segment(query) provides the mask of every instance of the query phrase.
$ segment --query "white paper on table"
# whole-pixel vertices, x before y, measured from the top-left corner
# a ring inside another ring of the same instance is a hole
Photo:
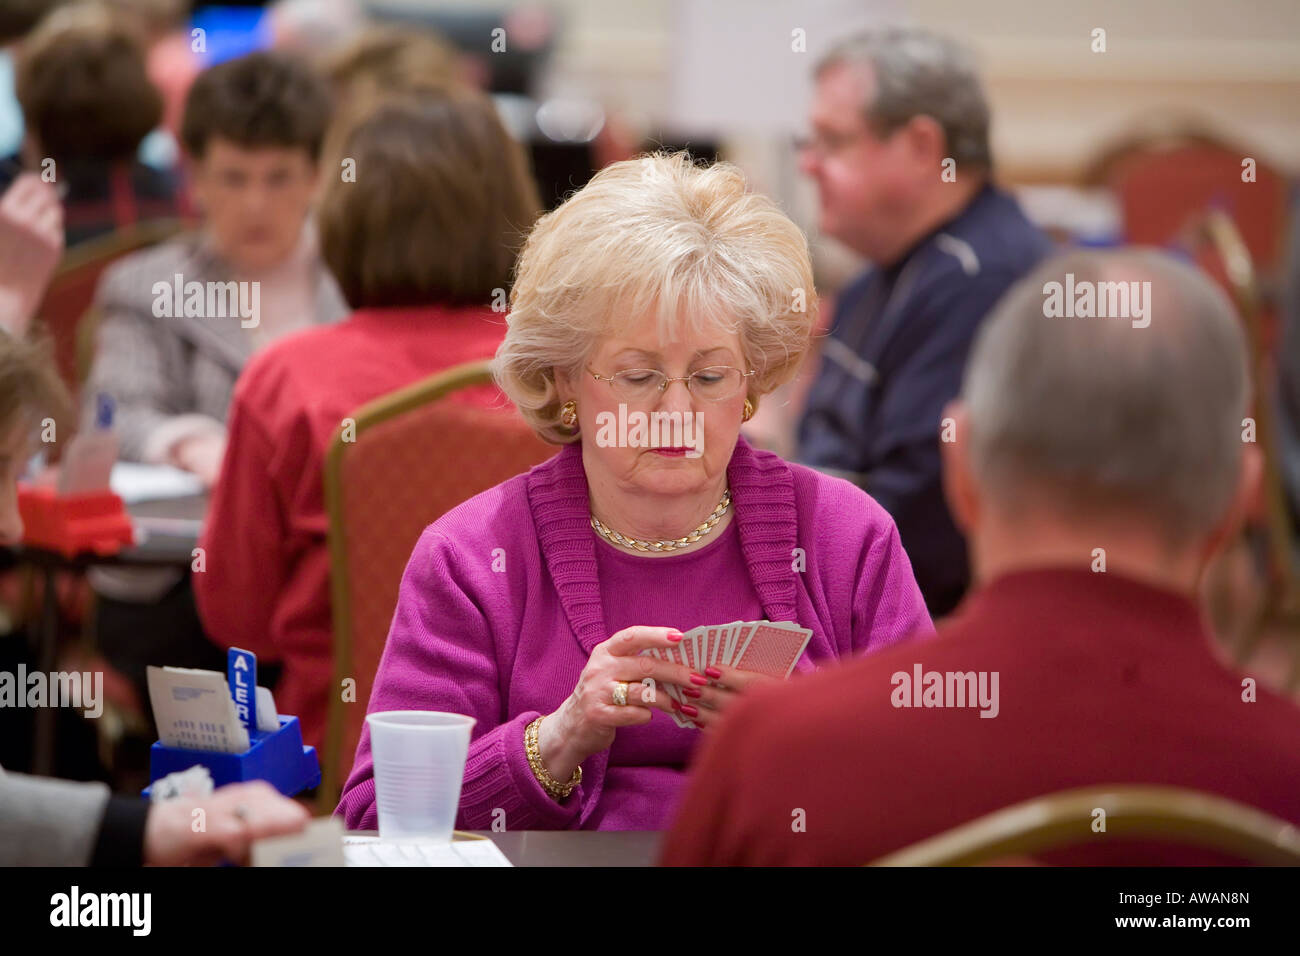
[[[465,867],[512,867],[512,864],[491,839],[455,840],[443,844],[397,841],[386,841],[379,837],[361,836],[345,836],[343,843],[344,856],[347,866]]]
[[[119,461],[113,464],[109,481],[111,490],[127,504],[200,495],[205,491],[202,482],[195,474],[167,465],[153,465]]]

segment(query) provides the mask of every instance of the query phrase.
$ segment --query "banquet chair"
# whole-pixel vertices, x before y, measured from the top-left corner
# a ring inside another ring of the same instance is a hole
[[[1032,862],[1036,854],[1082,846],[1105,838],[1177,844],[1220,853],[1259,865],[1300,866],[1300,830],[1290,823],[1252,807],[1217,795],[1179,787],[1134,785],[1114,785],[1073,789],[1035,798],[992,813],[875,860],[872,866],[975,866],[1007,861]],[[1097,807],[1105,810],[1105,836],[1093,831]]]
[[[557,449],[538,438],[493,383],[486,360],[454,367],[365,405],[335,433],[324,467],[335,655],[335,679],[331,694],[318,803],[321,813],[332,813],[353,762],[376,672],[396,606],[400,581],[413,548],[425,527],[454,506],[550,457]],[[349,679],[355,682],[346,701],[342,690]]]
[[[1276,367],[1261,304],[1263,297],[1250,250],[1233,220],[1224,211],[1215,209],[1191,222],[1179,242],[1205,272],[1225,287],[1237,309],[1248,344],[1256,443],[1263,461],[1261,497],[1254,520],[1258,525],[1263,546],[1263,597],[1236,644],[1235,654],[1239,663],[1247,662],[1270,626],[1291,637],[1292,667],[1284,685],[1288,693],[1300,687],[1300,542],[1296,541],[1286,496],[1276,401]]]
[[[81,243],[67,253],[56,269],[37,313],[38,319],[46,328],[53,344],[57,369],[64,381],[75,393],[83,376],[80,367],[87,361],[84,353],[86,337],[80,330],[84,319],[90,311],[99,281],[104,271],[117,260],[131,253],[172,238],[184,228],[183,221],[168,219],[140,223],[107,235]]]
[[[1272,277],[1280,261],[1286,222],[1288,180],[1253,149],[1226,140],[1194,123],[1169,120],[1151,123],[1139,133],[1108,146],[1091,163],[1083,178],[1086,184],[1110,188],[1120,205],[1126,242],[1141,245],[1164,246],[1175,240],[1192,219],[1212,208],[1222,209],[1233,220],[1260,273]],[[1254,181],[1243,181],[1243,161],[1247,158],[1255,160]]]

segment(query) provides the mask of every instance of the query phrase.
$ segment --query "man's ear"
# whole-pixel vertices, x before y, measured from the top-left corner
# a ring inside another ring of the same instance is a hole
[[[940,445],[943,488],[950,512],[959,530],[968,538],[978,525],[980,514],[978,495],[969,462],[969,444],[968,437],[969,419],[966,406],[959,398],[945,405],[940,422]]]
[[[947,154],[946,139],[942,126],[930,116],[918,115],[908,121],[902,133],[907,137],[908,147],[919,167],[937,172],[940,168],[940,164]]]
[[[1263,478],[1263,455],[1257,444],[1244,442],[1242,456],[1239,464],[1236,487],[1229,506],[1206,540],[1204,555],[1207,560],[1224,548],[1233,540],[1250,515],[1262,510]]]

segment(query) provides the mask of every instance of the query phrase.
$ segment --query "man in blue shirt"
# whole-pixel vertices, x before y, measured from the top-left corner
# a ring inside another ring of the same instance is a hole
[[[946,39],[915,28],[889,28],[861,34],[835,47],[817,66],[811,137],[801,151],[801,169],[816,181],[820,197],[820,229],[868,259],[873,265],[841,292],[799,429],[799,461],[857,482],[892,514],[932,615],[941,617],[957,605],[969,582],[965,545],[949,514],[942,493],[939,444],[944,439],[941,409],[959,393],[967,355],[981,320],[1003,293],[1051,250],[1048,238],[1026,219],[1013,199],[991,184],[992,161],[988,140],[989,109],[968,53]]]

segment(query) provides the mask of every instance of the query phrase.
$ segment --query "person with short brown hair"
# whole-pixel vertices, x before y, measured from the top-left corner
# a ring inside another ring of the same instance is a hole
[[[181,143],[191,158],[204,159],[213,140],[223,140],[244,148],[272,147],[303,150],[312,161],[318,160],[332,110],[327,89],[320,75],[293,56],[272,52],[257,52],[215,65],[199,75],[189,93],[181,129]]]
[[[256,53],[215,65],[198,76],[188,96],[181,130],[195,196],[204,218],[201,231],[124,258],[106,271],[96,297],[101,320],[97,353],[86,392],[112,394],[119,409],[115,423],[125,459],[172,464],[198,474],[208,485],[215,481],[224,445],[226,413],[236,378],[254,351],[293,330],[342,318],[347,308],[320,258],[315,229],[309,214],[318,183],[319,157],[331,106],[325,81],[298,59],[274,53]],[[196,315],[182,309],[179,294],[160,301],[159,290],[180,275],[184,287],[227,287],[234,281],[257,293],[258,314],[246,317],[229,313]]]
[[[79,3],[57,9],[45,19],[23,43],[16,62],[15,88],[27,128],[22,163],[63,187],[66,239],[68,246],[150,219],[171,218],[178,214],[175,185],[170,176],[137,160],[140,143],[161,122],[163,100],[146,73],[145,56],[134,35],[113,21],[104,5]]]
[[[207,487],[216,482],[226,444],[229,408],[237,379],[253,354],[294,331],[338,321],[348,309],[321,257],[311,211],[319,180],[319,153],[330,109],[327,85],[305,62],[279,54],[256,53],[217,64],[199,75],[191,89],[181,127],[194,195],[203,217],[200,230],[116,260],[103,274],[94,302],[99,319],[95,357],[83,394],[82,421],[91,422],[98,394],[111,395],[116,409],[113,423],[123,460],[175,466],[197,475]],[[213,667],[225,660],[202,632],[187,573],[176,569],[100,568],[88,573],[97,594],[96,641],[108,660],[144,694],[146,667],[163,655],[176,666]]]
[[[505,333],[504,317],[491,307],[494,300],[504,307],[514,255],[541,208],[522,146],[510,138],[487,95],[463,88],[426,87],[404,91],[363,106],[343,124],[326,161],[332,172],[320,204],[322,250],[354,312],[345,322],[292,335],[252,360],[238,383],[230,411],[228,448],[200,545],[208,556],[206,573],[194,576],[195,595],[206,631],[220,646],[239,646],[284,666],[275,696],[282,711],[299,716],[306,744],[322,744],[332,670],[332,624],[322,479],[324,456],[338,425],[366,402],[456,364],[491,357]],[[344,159],[353,160],[355,176],[344,176]]]
[[[463,86],[423,86],[405,95],[357,108],[365,119],[347,124],[332,165],[341,171],[340,180],[324,192],[318,214],[323,254],[349,303],[355,308],[411,306],[434,302],[476,306],[491,301],[494,291],[507,289],[517,249],[538,211],[538,199],[524,152],[511,141],[488,98]]]

